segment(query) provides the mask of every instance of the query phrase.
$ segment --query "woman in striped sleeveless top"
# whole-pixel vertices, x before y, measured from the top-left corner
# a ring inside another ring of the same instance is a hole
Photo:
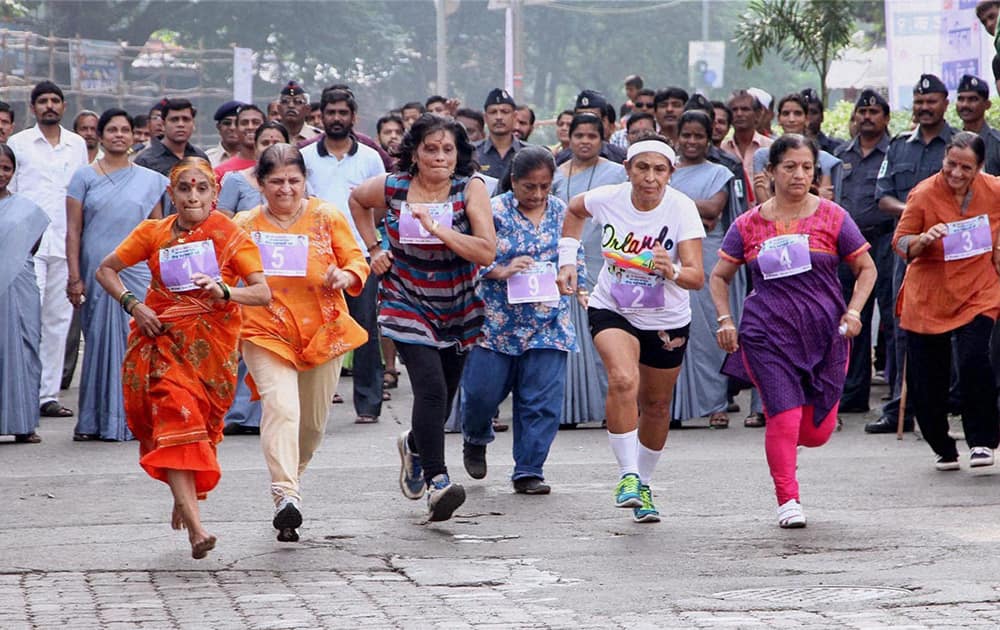
[[[487,191],[483,181],[475,176],[474,149],[460,123],[427,113],[412,124],[401,145],[397,172],[371,178],[351,192],[350,207],[354,221],[371,255],[371,269],[382,276],[380,322],[381,333],[394,341],[406,365],[414,395],[411,429],[400,435],[398,445],[402,463],[399,483],[405,497],[419,499],[427,492],[430,521],[447,520],[465,500],[464,488],[450,482],[444,456],[444,425],[459,383],[466,354],[478,337],[485,307],[476,293],[478,267],[490,265],[495,258],[496,240]],[[383,251],[374,225],[384,220],[390,247]]]

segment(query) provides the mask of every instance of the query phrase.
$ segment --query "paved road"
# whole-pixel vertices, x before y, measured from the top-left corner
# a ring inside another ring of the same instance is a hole
[[[616,469],[603,430],[560,431],[545,471],[555,491],[548,497],[523,497],[510,491],[511,433],[501,434],[489,451],[490,475],[483,481],[470,480],[461,468],[461,437],[448,436],[448,456],[454,478],[465,484],[470,498],[450,523],[424,524],[424,503],[405,500],[398,491],[394,438],[408,420],[410,404],[405,379],[378,426],[354,426],[348,406],[335,406],[324,445],[305,476],[302,542],[287,545],[274,541],[266,471],[256,437],[229,437],[220,447],[223,480],[203,506],[203,516],[220,543],[205,561],[190,560],[184,535],[169,529],[169,490],[140,471],[135,443],[71,443],[72,420],[44,419],[41,446],[0,443],[0,629],[43,629],[514,628],[956,628],[1000,626],[1000,480],[993,471],[936,473],[928,447],[911,434],[904,440],[863,434],[864,415],[845,415],[845,426],[825,448],[803,452],[799,470],[809,528],[785,532],[775,525],[773,492],[763,455],[763,431],[734,427],[726,431],[691,428],[673,432],[653,486],[663,523],[639,525],[610,504]]]

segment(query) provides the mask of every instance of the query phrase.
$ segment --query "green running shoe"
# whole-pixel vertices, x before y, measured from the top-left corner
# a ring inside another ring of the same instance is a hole
[[[625,473],[617,485],[615,492],[615,503],[616,507],[625,508],[637,508],[642,506],[642,500],[640,496],[640,479],[638,475],[634,473]]]
[[[650,487],[643,483],[638,490],[641,498],[641,506],[633,508],[633,518],[635,522],[643,523],[644,522],[659,522],[660,518],[659,513],[653,504],[652,499],[652,493]]]

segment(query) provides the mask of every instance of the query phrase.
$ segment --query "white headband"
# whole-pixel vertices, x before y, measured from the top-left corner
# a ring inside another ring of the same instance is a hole
[[[629,162],[638,154],[646,152],[653,152],[665,156],[672,166],[676,159],[676,155],[672,148],[667,143],[657,140],[643,140],[629,145],[626,158]]]

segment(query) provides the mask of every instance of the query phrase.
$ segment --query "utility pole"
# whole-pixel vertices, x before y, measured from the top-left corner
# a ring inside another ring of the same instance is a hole
[[[448,98],[447,53],[447,13],[446,0],[434,0],[436,16],[436,93]]]
[[[516,102],[521,103],[524,96],[523,80],[524,74],[524,25],[523,4],[522,0],[511,0],[511,5],[513,28],[513,97]]]
[[[708,41],[709,35],[709,4],[710,0],[702,0],[702,31],[701,35],[702,41]]]

